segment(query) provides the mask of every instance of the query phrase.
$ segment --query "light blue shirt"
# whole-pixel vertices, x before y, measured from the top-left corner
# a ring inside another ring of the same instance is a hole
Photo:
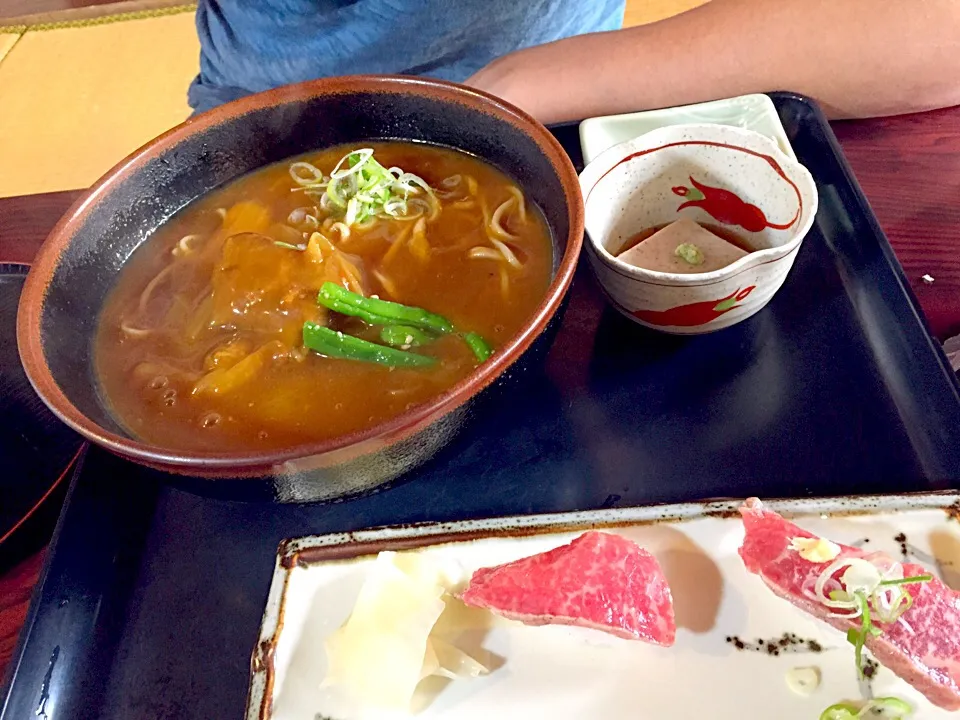
[[[588,32],[618,29],[622,24],[625,0],[199,0],[196,21],[201,47],[200,73],[189,89],[189,102],[199,112],[247,94],[306,80],[335,75],[381,73],[420,75],[461,82],[497,57],[522,48]]]

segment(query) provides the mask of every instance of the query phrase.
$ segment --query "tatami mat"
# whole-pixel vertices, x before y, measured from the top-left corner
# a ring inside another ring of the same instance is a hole
[[[198,51],[192,7],[182,6],[118,16],[86,19],[72,23],[54,23],[32,28],[22,34],[0,32],[0,197],[83,188],[88,186],[121,159],[149,140],[187,118],[186,89],[197,71]],[[650,23],[698,5],[703,0],[629,0],[625,25]]]
[[[196,72],[199,49],[190,12],[175,15],[85,27],[27,31],[0,65],[0,164],[7,166],[0,174],[0,197],[87,187],[121,158],[152,138],[185,119],[189,113],[184,91]]]
[[[624,26],[629,27],[652,23],[694,8],[705,3],[707,0],[628,0],[624,20]]]
[[[6,33],[0,32],[0,63],[13,47],[20,37],[20,33]]]

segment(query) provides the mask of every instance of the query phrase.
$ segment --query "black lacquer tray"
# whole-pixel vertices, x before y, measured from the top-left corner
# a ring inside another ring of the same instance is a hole
[[[19,299],[28,265],[0,263],[0,422],[2,426],[0,433],[0,575],[47,542],[58,517],[68,485],[69,471],[81,445],[81,439],[62,424],[43,404],[30,385],[20,363],[16,343],[16,316]]]
[[[249,667],[278,546],[282,538],[380,525],[746,496],[778,497],[932,491],[960,486],[960,385],[931,336],[899,266],[818,108],[803,98],[776,93],[775,102],[796,154],[815,176],[820,192],[820,212],[785,285],[767,308],[741,325],[704,337],[674,338],[642,330],[606,306],[585,262],[576,277],[560,331],[544,367],[530,371],[517,388],[486,405],[471,426],[431,463],[384,492],[333,504],[300,506],[218,500],[174,488],[163,478],[92,449],[75,477],[13,665],[2,720],[24,720],[42,707],[48,719],[241,718],[244,709]],[[576,164],[581,164],[577,124],[554,128]]]

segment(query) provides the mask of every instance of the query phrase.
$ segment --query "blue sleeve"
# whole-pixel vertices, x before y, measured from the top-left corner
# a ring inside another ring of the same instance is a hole
[[[200,72],[189,90],[190,105],[199,112],[244,95],[282,85],[326,76],[366,73],[400,73],[463,81],[495,58],[519,49],[583,33],[617,29],[622,25],[625,0],[199,0],[196,21],[201,48]]]

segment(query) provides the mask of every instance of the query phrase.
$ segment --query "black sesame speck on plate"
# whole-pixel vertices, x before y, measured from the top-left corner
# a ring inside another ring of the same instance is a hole
[[[773,657],[778,656],[782,653],[804,653],[808,652],[817,653],[823,652],[823,646],[816,640],[799,638],[795,633],[784,632],[780,637],[769,639],[759,638],[754,642],[747,642],[736,636],[726,636],[726,642],[734,646],[736,650],[743,650],[763,653]]]
[[[894,538],[895,542],[899,543],[901,555],[905,559],[909,556],[910,552],[907,541],[907,537],[904,532],[899,532]]]

